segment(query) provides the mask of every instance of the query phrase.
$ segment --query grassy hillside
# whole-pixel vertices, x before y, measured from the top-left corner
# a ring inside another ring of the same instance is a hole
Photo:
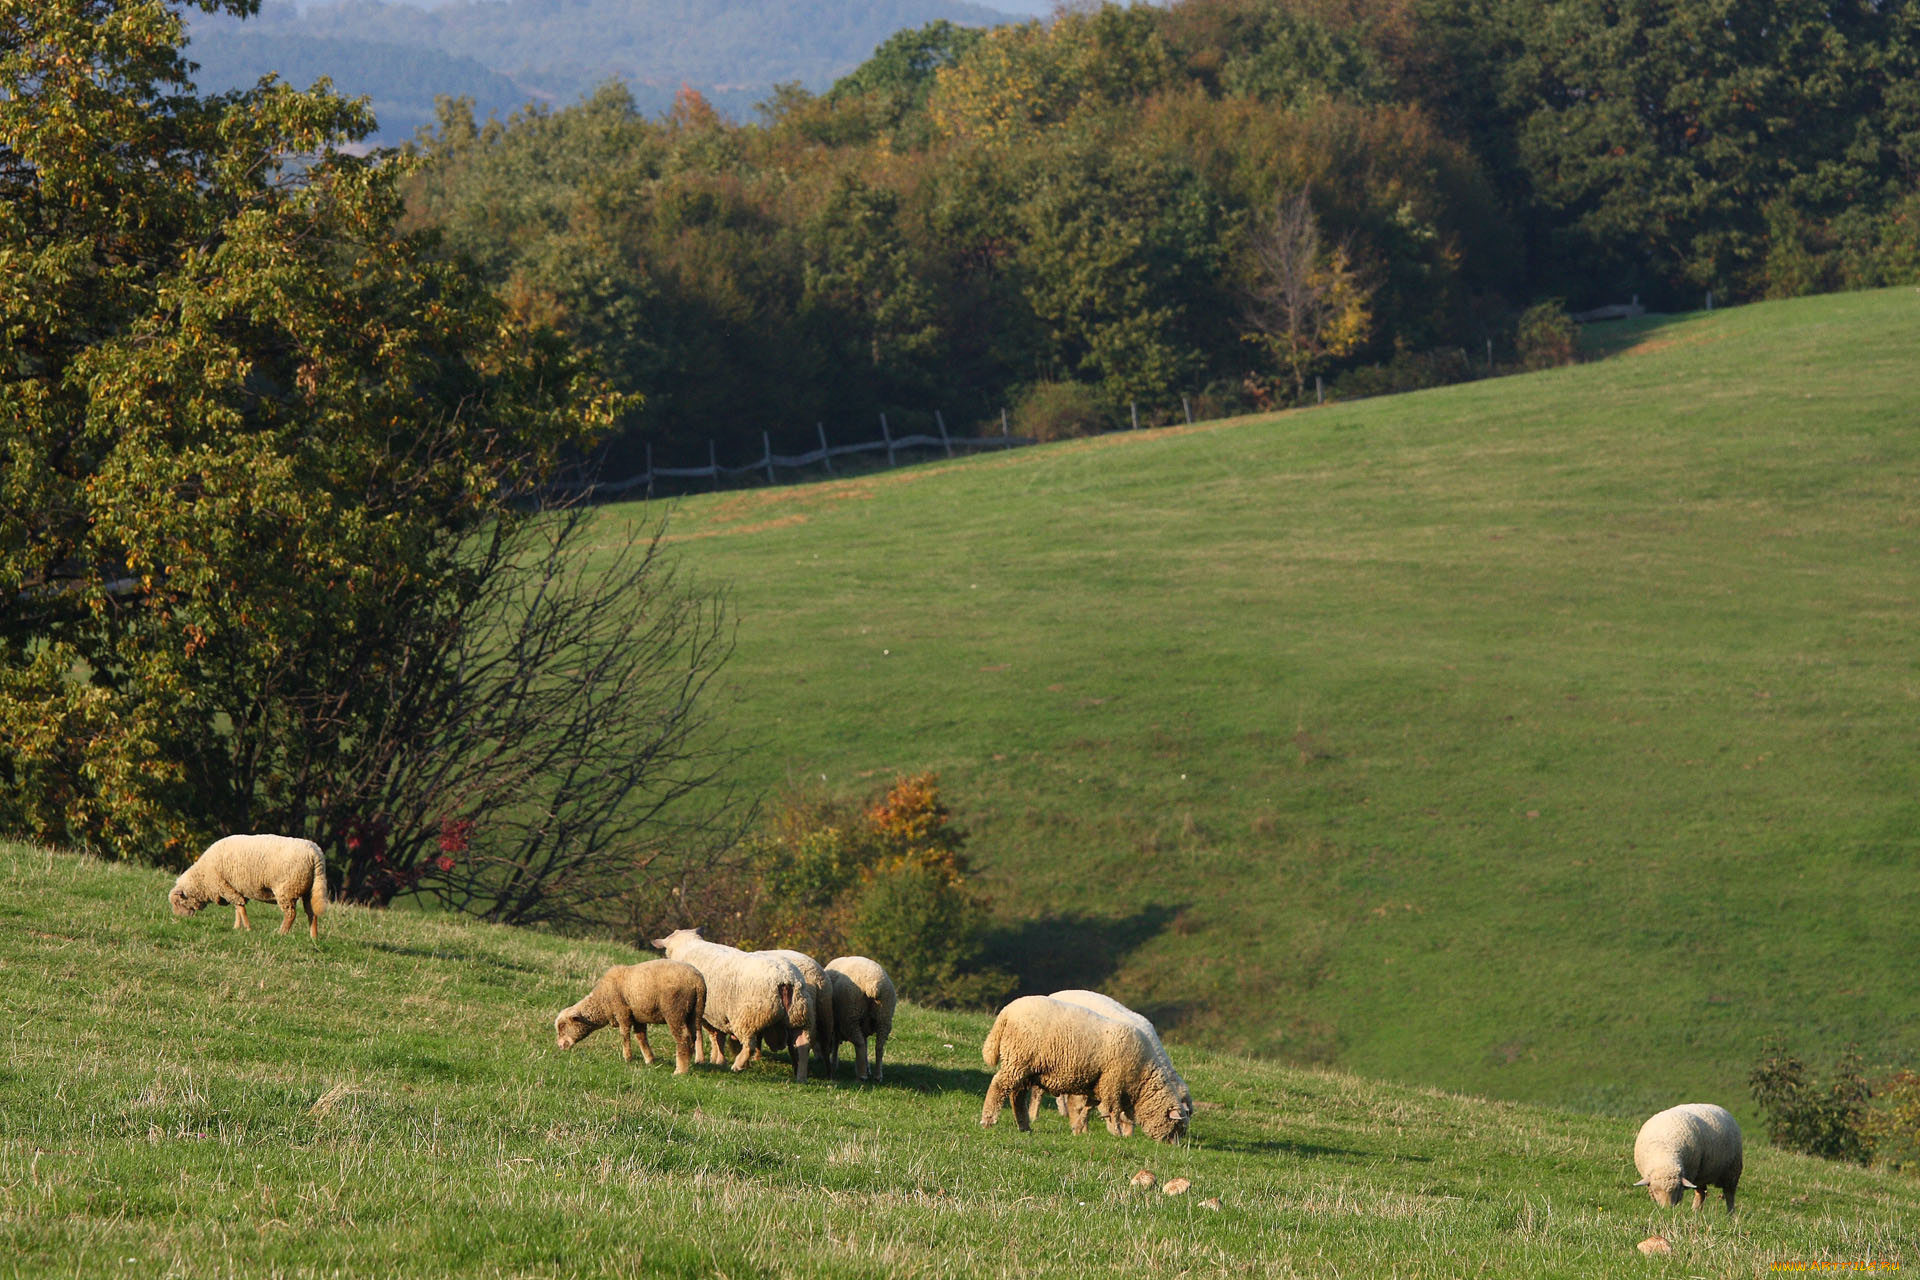
[[[1780,1263],[1914,1263],[1920,1183],[1751,1147],[1739,1218],[1657,1210],[1629,1184],[1632,1122],[1479,1100],[1178,1048],[1200,1108],[1188,1146],[1073,1136],[1052,1116],[1032,1135],[978,1128],[984,1018],[903,1008],[884,1086],[793,1084],[770,1062],[739,1077],[708,1067],[687,1078],[623,1062],[605,1030],[564,1055],[552,1046],[550,1017],[626,950],[412,914],[335,908],[321,941],[233,932],[224,909],[176,922],[165,907],[168,876],[0,843],[0,966],[9,1028],[0,1092],[0,1276],[956,1276],[1116,1274],[1641,1276],[1649,1265],[1632,1246],[1656,1228],[1674,1241],[1662,1273],[1748,1277]],[[1140,1167],[1194,1184],[1182,1198],[1130,1190],[1129,1176]]]
[[[1900,290],[1727,310],[1613,332],[1614,358],[1560,371],[1280,416],[1118,436],[843,481],[685,500],[674,525],[691,568],[731,587],[740,625],[733,732],[758,746],[759,782],[859,795],[901,770],[939,769],[998,905],[1000,954],[1035,988],[1104,985],[1190,1042],[1487,1094],[1632,1114],[1680,1093],[1743,1102],[1745,1074],[1769,1031],[1822,1065],[1853,1039],[1878,1063],[1920,1055],[1920,790],[1920,538],[1920,292]],[[607,508],[609,538],[640,513]]]

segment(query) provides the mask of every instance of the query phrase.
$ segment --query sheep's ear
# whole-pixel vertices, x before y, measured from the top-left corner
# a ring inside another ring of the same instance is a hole
[[[1697,1190],[1701,1189],[1697,1185],[1683,1177],[1681,1179],[1681,1185],[1683,1188]]]
[[[1644,1177],[1632,1185],[1635,1187],[1644,1187],[1649,1185],[1649,1179]]]

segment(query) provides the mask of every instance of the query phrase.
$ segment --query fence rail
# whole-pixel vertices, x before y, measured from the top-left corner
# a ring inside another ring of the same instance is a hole
[[[919,449],[943,449],[950,458],[959,450],[1003,449],[1034,444],[1030,438],[1007,434],[1006,416],[1002,415],[1002,436],[956,437],[948,434],[942,414],[934,413],[939,435],[893,435],[884,414],[880,416],[882,439],[839,445],[829,444],[823,423],[816,425],[821,447],[796,456],[773,452],[769,433],[762,431],[763,451],[760,459],[738,466],[720,465],[715,444],[709,440],[709,464],[703,467],[667,467],[654,465],[651,442],[646,445],[646,471],[620,481],[551,486],[551,492],[589,500],[621,496],[643,488],[650,495],[659,479],[711,480],[716,483],[726,478],[762,473],[770,483],[776,482],[776,469],[797,470],[821,464],[832,475],[834,457],[885,451],[889,468],[896,465],[900,451]]]

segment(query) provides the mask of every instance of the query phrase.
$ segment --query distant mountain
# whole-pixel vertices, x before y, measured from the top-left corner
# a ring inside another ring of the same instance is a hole
[[[291,0],[267,0],[255,19],[195,15],[189,54],[202,67],[195,80],[204,92],[241,87],[272,71],[303,87],[325,74],[340,92],[371,96],[385,142],[399,142],[432,118],[435,95],[471,96],[479,116],[506,116],[530,100],[568,106],[611,77],[625,81],[643,110],[665,110],[682,83],[695,87],[725,114],[742,119],[780,83],[797,82],[818,92],[863,61],[892,33],[941,19],[983,27],[1018,20],[1016,15],[961,0],[869,0],[865,3],[783,3],[778,0],[454,0],[429,8],[393,0],[343,0],[297,5]]]

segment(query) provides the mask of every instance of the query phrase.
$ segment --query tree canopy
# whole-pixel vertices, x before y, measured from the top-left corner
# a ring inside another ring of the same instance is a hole
[[[474,647],[526,578],[527,499],[630,400],[606,388],[568,338],[511,312],[479,277],[433,250],[430,233],[401,233],[403,163],[346,153],[372,124],[362,104],[276,82],[209,97],[191,92],[178,0],[0,0],[0,689],[0,827],[105,853],[179,864],[212,834],[268,828],[313,835],[341,853],[356,825],[394,828],[406,773],[439,759],[438,811],[414,813],[388,843],[411,864],[446,829],[477,864],[494,835],[479,808],[534,801],[538,771],[484,785],[478,745],[455,734],[444,710],[464,703],[488,646]],[[531,668],[537,681],[598,643],[578,637]],[[199,0],[202,9],[247,13],[255,0]],[[350,872],[349,893],[379,894]],[[498,904],[505,884],[478,888]]]

